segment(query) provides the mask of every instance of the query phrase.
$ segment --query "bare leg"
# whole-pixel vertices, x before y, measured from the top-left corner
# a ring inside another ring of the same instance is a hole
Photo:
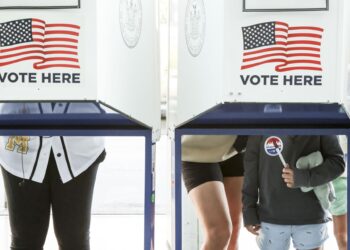
[[[343,214],[345,215],[335,216],[333,216],[333,229],[335,237],[336,238],[339,250],[347,250],[347,214]]]
[[[226,177],[228,178],[224,178],[224,184],[227,198],[230,212],[231,220],[231,221],[233,228],[231,238],[229,245],[228,250],[238,250],[238,239],[241,225],[242,203],[242,193],[243,177]]]
[[[227,200],[223,183],[218,181],[210,181],[212,182],[207,182],[195,188],[190,191],[189,195],[195,207],[197,215],[200,221],[204,228],[205,238],[202,248],[202,250],[226,250],[228,246],[232,230],[231,222]]]

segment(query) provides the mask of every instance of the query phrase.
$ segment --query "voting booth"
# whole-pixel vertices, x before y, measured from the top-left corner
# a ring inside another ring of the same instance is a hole
[[[181,215],[186,212],[181,204],[183,194],[181,190],[181,136],[185,135],[252,134],[311,134],[315,135],[330,134],[347,134],[349,125],[348,110],[348,93],[349,85],[347,70],[349,59],[350,4],[346,1],[321,0],[303,1],[254,0],[225,1],[184,0],[173,2],[173,7],[178,12],[176,30],[171,30],[177,35],[177,57],[178,73],[177,86],[172,88],[171,99],[168,113],[170,117],[169,128],[174,139],[173,190],[173,249],[189,249],[187,239],[194,238],[193,232],[182,232],[191,223]]]
[[[171,125],[177,126],[182,124],[201,113],[223,102],[289,102],[296,103],[300,102],[317,103],[343,103],[342,93],[346,86],[344,78],[346,74],[346,49],[349,29],[346,25],[348,4],[346,1],[329,1],[325,0],[307,1],[277,1],[270,0],[258,1],[250,0],[209,2],[204,0],[195,0],[191,1],[178,1],[178,81],[176,115]]]
[[[40,103],[47,102],[75,102],[99,105],[104,110],[101,114],[77,113],[47,114],[43,111],[40,115],[26,114],[0,114],[0,135],[95,136],[138,136],[145,137],[145,208],[144,249],[153,249],[154,221],[154,166],[155,144],[160,135],[160,86],[158,78],[158,38],[156,20],[156,3],[151,3],[140,0],[108,0],[100,3],[94,0],[41,0],[35,1],[13,0],[0,0],[0,102]]]

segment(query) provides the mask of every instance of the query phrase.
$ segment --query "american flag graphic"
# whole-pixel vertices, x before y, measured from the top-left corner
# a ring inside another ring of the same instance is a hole
[[[29,60],[33,60],[33,68],[38,70],[50,68],[80,68],[78,54],[78,43],[80,26],[72,24],[58,23],[49,23],[49,24],[42,20],[33,18],[34,19],[23,19],[2,23],[0,23],[0,67],[1,67]]]
[[[323,32],[322,28],[310,26],[290,26],[286,23],[282,22],[265,22],[242,28],[244,45],[243,62],[241,68],[243,70],[253,68],[264,64],[273,63],[278,64],[274,67],[277,72],[283,72],[295,70],[301,70],[322,71],[320,52]]]

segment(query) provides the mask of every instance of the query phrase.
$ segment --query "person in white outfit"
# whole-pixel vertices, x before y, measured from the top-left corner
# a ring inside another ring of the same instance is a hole
[[[91,206],[96,175],[98,167],[105,157],[104,141],[102,137],[25,136],[15,136],[4,136],[0,138],[0,161],[8,203],[9,214],[12,237],[11,250],[42,250],[45,242],[49,224],[51,209],[55,232],[60,250],[89,250],[89,235]],[[1,114],[31,114],[35,115],[46,114],[100,113],[104,112],[96,103],[8,103],[1,106]]]

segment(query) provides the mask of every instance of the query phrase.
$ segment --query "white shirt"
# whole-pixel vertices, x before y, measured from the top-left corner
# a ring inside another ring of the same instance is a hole
[[[5,170],[14,175],[21,178],[28,179],[41,183],[43,182],[46,172],[50,154],[52,149],[56,161],[59,173],[63,183],[67,182],[81,174],[91,166],[101,154],[104,150],[104,137],[70,137],[56,136],[52,137],[48,136],[4,136],[0,138],[0,163]],[[54,113],[58,114],[63,113],[100,113],[104,111],[94,103],[56,103],[54,107],[49,103],[7,103],[2,105],[1,109],[1,114],[24,114],[22,113],[37,114],[43,113],[47,114]]]

